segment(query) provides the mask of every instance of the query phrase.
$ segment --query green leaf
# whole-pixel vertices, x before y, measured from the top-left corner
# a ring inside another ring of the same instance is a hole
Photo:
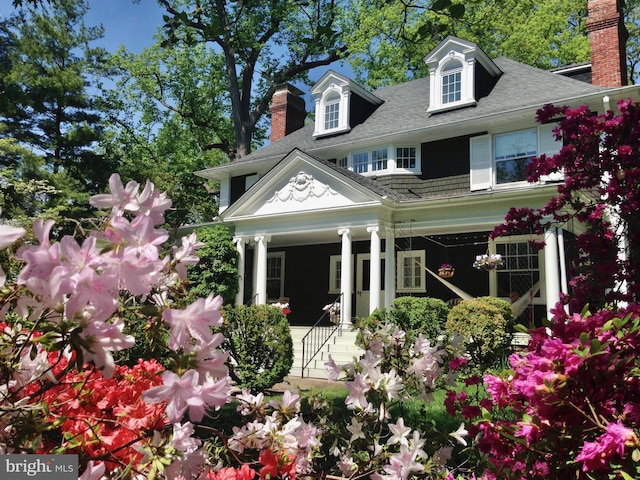
[[[465,13],[465,8],[464,4],[453,4],[448,8],[449,12],[453,18],[459,19],[463,17]]]
[[[432,8],[433,11],[441,11],[450,7],[451,5],[451,0],[436,0],[433,5]]]

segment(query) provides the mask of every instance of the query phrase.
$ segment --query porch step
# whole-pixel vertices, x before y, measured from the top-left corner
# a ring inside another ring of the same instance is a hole
[[[345,364],[353,361],[354,356],[357,358],[365,352],[355,345],[357,332],[348,330],[348,327],[336,332],[327,342],[305,369],[304,375],[302,375],[302,339],[310,329],[309,327],[291,327],[291,331],[293,343],[294,359],[290,375],[295,376],[301,376],[311,378],[329,378],[324,364],[329,360],[330,355],[337,364]]]

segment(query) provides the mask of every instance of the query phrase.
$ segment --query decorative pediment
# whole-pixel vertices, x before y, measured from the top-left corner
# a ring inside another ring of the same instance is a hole
[[[295,149],[246,192],[244,196],[222,214],[226,220],[242,218],[259,218],[276,215],[306,215],[311,212],[333,212],[358,206],[379,204],[381,198],[361,185],[326,165]]]
[[[319,199],[339,194],[328,185],[321,182],[316,179],[310,174],[301,171],[292,177],[284,188],[277,190],[271,198],[267,200],[267,203],[276,203],[280,202],[284,203],[292,201],[297,202],[303,202],[311,198]]]

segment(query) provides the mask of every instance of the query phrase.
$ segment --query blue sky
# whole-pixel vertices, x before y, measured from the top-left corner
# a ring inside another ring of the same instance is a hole
[[[137,4],[132,0],[89,0],[90,9],[85,18],[85,23],[89,26],[95,26],[101,23],[105,29],[104,38],[95,43],[113,53],[121,45],[125,45],[127,49],[138,54],[142,49],[153,44],[153,36],[163,24],[164,9],[159,6],[155,0],[140,0]],[[315,82],[330,68],[349,76],[353,77],[353,72],[347,67],[336,64],[330,67],[322,67],[314,70],[310,76]]]
[[[155,0],[140,0],[137,4],[130,0],[89,0],[90,9],[85,18],[85,23],[89,26],[103,25],[105,29],[104,38],[96,43],[111,52],[115,51],[120,45],[124,45],[131,51],[138,53],[144,48],[153,44],[153,36],[163,23],[162,17],[164,11]]]

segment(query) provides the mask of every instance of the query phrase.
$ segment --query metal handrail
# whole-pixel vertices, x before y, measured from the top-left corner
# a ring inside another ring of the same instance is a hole
[[[257,292],[256,294],[253,295],[248,301],[243,304],[246,306],[250,306],[254,304],[256,299],[258,296]]]
[[[341,329],[342,324],[341,320],[336,324],[322,325],[330,315],[329,311],[325,311],[302,339],[302,357],[301,361],[302,367],[301,377],[305,377],[305,370],[322,348],[336,331]],[[342,295],[341,293],[332,304],[338,304],[342,307]]]

